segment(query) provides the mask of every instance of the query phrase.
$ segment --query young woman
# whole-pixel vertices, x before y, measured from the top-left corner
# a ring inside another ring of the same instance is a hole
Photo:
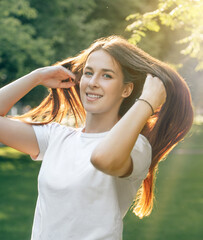
[[[43,159],[38,180],[38,188],[39,192],[35,214],[32,235],[32,240],[48,240],[53,239],[62,240],[73,239],[94,240],[98,239],[113,240],[118,240],[122,238],[122,219],[135,199],[136,194],[139,188],[139,193],[134,204],[134,213],[141,218],[150,214],[153,203],[153,187],[154,177],[158,164],[186,134],[192,125],[193,113],[190,94],[187,85],[181,77],[165,63],[158,61],[120,37],[112,36],[98,40],[76,57],[67,59],[55,65],[38,69],[4,87],[0,91],[0,141],[14,148],[30,155],[35,161]],[[38,107],[26,114],[15,119],[5,117],[12,106],[33,88],[40,84],[50,88],[50,93]],[[75,116],[76,123],[84,123],[83,128],[73,128],[59,124],[64,117],[71,114]],[[32,121],[28,122],[29,117]]]

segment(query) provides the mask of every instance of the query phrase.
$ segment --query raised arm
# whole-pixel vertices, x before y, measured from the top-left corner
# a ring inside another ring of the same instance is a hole
[[[133,166],[132,161],[130,154],[137,139],[140,133],[148,119],[151,116],[152,112],[150,105],[143,101],[136,101],[135,103],[121,119],[111,130],[107,136],[97,146],[94,150],[91,157],[91,161],[94,166],[98,169],[110,175],[117,176],[128,176],[132,171]],[[152,106],[154,110],[164,103],[166,98],[166,93],[165,88],[161,80],[156,77],[153,78],[151,75],[148,75],[145,82],[142,94],[139,99],[144,99],[148,101]]]
[[[19,79],[0,89],[0,142],[5,144],[18,150],[33,156],[37,156],[39,152],[39,148],[37,142],[34,131],[31,125],[22,122],[17,120],[10,119],[5,117],[8,112],[16,102],[17,102],[31,90],[38,85],[43,85],[47,87],[54,88],[69,88],[75,84],[72,82],[65,82],[61,81],[70,77],[75,79],[75,76],[71,72],[64,68],[60,66],[51,66],[38,69]]]

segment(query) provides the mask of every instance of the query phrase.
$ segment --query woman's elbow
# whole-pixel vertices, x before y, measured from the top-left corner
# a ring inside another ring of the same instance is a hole
[[[105,173],[106,174],[114,176],[120,176],[120,168],[121,168],[118,163],[120,161],[117,161],[109,156],[105,156],[104,154],[94,153],[92,155],[90,160],[92,164],[96,169],[101,171]]]
[[[112,175],[111,172],[112,174],[112,164],[110,158],[109,160],[109,156],[108,158],[103,154],[95,153],[93,153],[90,160],[93,166],[97,169],[105,173]],[[108,159],[108,161],[106,160]]]

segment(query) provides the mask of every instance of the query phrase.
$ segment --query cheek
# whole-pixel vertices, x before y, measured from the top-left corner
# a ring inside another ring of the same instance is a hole
[[[114,96],[120,96],[122,93],[123,89],[122,84],[114,83],[112,84],[106,84],[106,86],[104,86],[104,87],[108,93]]]
[[[87,85],[87,84],[84,78],[82,77],[81,77],[79,86],[80,88],[80,94],[83,92]]]

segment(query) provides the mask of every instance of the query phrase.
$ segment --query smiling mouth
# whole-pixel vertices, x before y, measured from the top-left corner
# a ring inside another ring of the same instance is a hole
[[[86,97],[87,96],[89,100],[96,100],[101,98],[103,96],[101,95],[96,94],[86,93]]]

